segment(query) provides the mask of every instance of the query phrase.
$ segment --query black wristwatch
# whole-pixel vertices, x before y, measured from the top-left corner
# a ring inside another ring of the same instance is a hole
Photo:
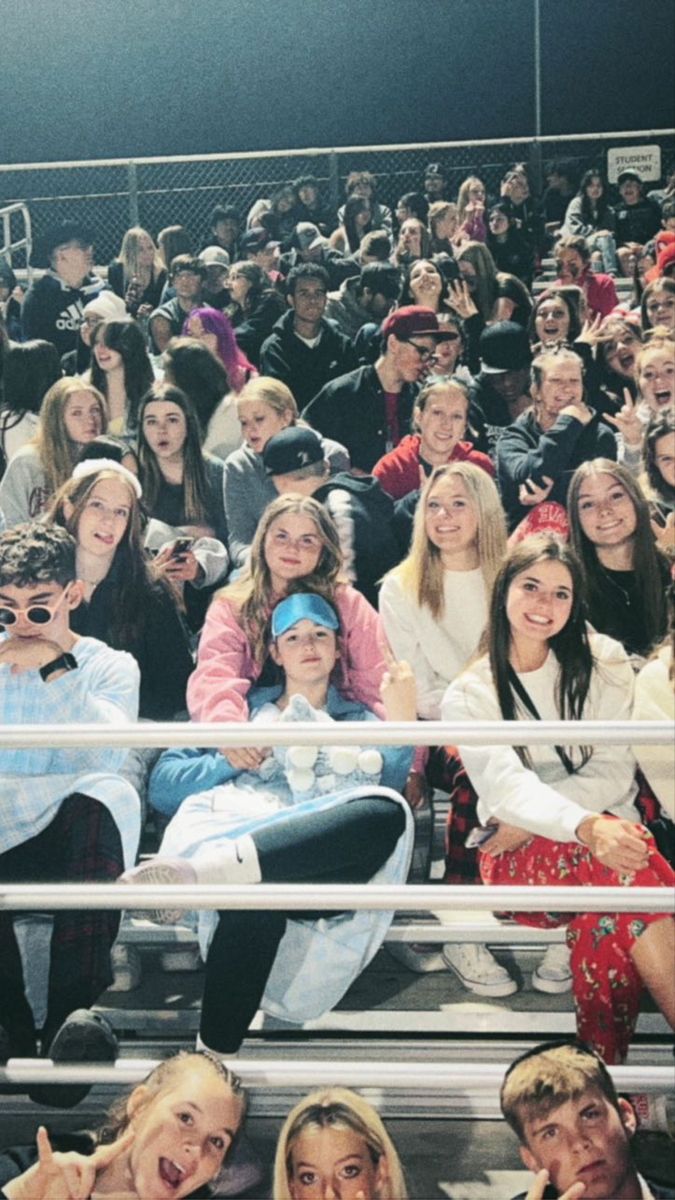
[[[43,681],[47,681],[52,674],[63,669],[70,671],[77,669],[78,665],[77,661],[73,655],[68,652],[64,652],[56,658],[39,668],[39,673]]]

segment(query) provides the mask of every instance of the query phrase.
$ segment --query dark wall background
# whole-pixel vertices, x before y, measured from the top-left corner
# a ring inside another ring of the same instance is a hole
[[[533,0],[192,0],[2,0],[0,6],[1,80],[0,157],[4,163],[323,146],[525,136],[534,133]],[[675,0],[541,0],[544,134],[668,127],[673,123]]]

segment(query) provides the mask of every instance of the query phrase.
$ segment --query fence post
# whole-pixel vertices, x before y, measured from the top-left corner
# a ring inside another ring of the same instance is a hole
[[[139,215],[138,198],[137,167],[135,162],[129,160],[127,167],[128,201],[129,227],[140,225]]]
[[[339,179],[339,161],[337,152],[333,149],[329,153],[329,187],[331,208],[335,210],[338,208],[340,202]]]
[[[528,174],[533,191],[538,195],[543,191],[543,176],[542,147],[541,142],[535,139],[530,144],[528,158]]]

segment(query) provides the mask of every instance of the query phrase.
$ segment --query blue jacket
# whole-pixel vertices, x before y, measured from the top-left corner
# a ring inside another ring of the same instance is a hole
[[[229,782],[242,775],[254,786],[259,781],[257,776],[232,767],[227,759],[216,749],[167,749],[158,760],[150,776],[148,798],[152,807],[168,816],[172,816],[186,798]],[[412,761],[414,750],[410,747],[383,746],[378,748],[384,761],[380,785],[401,792],[405,784]],[[327,712],[337,721],[378,720],[361,702],[344,698],[331,685],[328,691]],[[253,687],[249,693],[248,700],[251,717],[265,704],[276,702],[282,691],[281,684],[270,687]]]

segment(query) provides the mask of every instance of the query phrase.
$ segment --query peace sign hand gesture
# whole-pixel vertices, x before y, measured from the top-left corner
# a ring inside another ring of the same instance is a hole
[[[642,446],[643,425],[638,415],[637,404],[627,387],[624,391],[624,404],[616,415],[605,414],[603,419],[610,423],[621,433],[625,446]]]
[[[38,1161],[19,1177],[4,1185],[4,1192],[9,1200],[89,1200],[98,1172],[106,1168],[121,1154],[130,1147],[134,1137],[133,1131],[129,1130],[116,1142],[98,1147],[91,1156],[73,1152],[63,1153],[53,1151],[45,1126],[40,1126],[37,1133]]]

